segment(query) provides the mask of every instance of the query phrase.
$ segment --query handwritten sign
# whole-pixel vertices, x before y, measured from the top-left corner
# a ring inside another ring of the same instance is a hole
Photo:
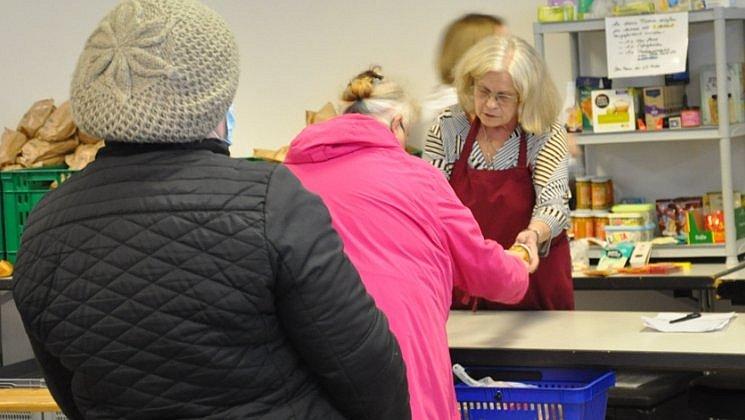
[[[688,45],[688,13],[673,13],[669,14],[645,15],[626,17],[613,17],[605,19],[608,70],[610,78],[634,77],[675,73],[685,71]]]

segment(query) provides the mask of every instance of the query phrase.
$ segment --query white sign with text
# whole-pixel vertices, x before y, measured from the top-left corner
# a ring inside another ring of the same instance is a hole
[[[610,79],[617,78],[658,75],[665,74],[685,72],[688,45],[688,12],[680,13],[649,15],[640,15],[628,17],[610,17],[605,19],[608,71]]]

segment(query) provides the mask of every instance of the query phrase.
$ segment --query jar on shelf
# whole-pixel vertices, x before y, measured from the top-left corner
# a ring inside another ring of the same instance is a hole
[[[601,240],[606,240],[605,228],[609,223],[609,217],[610,213],[606,211],[593,211],[593,225],[594,237]]]
[[[575,186],[576,208],[579,210],[583,209],[588,210],[592,208],[591,177],[577,177],[575,180]]]
[[[587,210],[578,210],[571,213],[571,222],[575,239],[580,239],[590,237],[594,237],[594,216],[592,212]]]
[[[613,198],[612,183],[610,179],[611,178],[599,176],[591,178],[591,208],[594,210],[604,210],[610,208],[613,203]]]

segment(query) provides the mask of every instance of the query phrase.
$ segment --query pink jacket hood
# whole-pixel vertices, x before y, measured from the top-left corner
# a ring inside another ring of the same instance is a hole
[[[346,114],[321,123],[307,126],[292,142],[284,163],[295,164],[323,162],[363,149],[374,147],[389,149],[403,149],[396,137],[379,121],[369,116],[358,114]]]

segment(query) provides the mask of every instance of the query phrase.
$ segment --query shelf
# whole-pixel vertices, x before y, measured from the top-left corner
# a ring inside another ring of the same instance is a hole
[[[695,258],[714,257],[725,258],[726,256],[724,244],[699,244],[697,245],[655,245],[652,249],[651,258],[671,259],[684,258]],[[745,253],[745,238],[737,240],[736,247],[738,256]],[[600,258],[600,247],[591,247],[589,251],[589,257],[593,259]]]
[[[571,33],[601,31],[605,30],[605,19],[592,19],[594,20],[547,23],[534,23],[534,33],[538,34],[555,33]],[[710,22],[718,18],[720,13],[723,18],[728,20],[745,19],[745,9],[741,8],[716,8],[689,12],[689,23]]]
[[[718,127],[712,126],[708,127],[704,127],[685,129],[669,129],[654,131],[637,131],[606,133],[582,133],[577,136],[577,144],[582,145],[617,144],[622,143],[684,141],[709,140],[719,140],[721,137]],[[745,136],[745,124],[733,124],[730,129],[730,137],[733,138]]]

